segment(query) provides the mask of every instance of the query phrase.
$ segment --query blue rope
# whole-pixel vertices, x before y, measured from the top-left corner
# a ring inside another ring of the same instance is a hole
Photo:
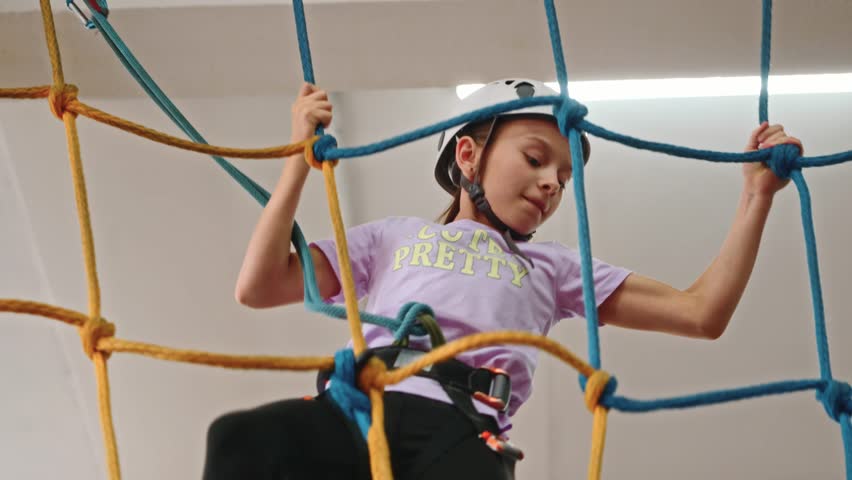
[[[435,315],[431,307],[425,304],[416,302],[407,302],[400,310],[398,317],[402,317],[401,323],[394,333],[394,340],[399,341],[409,336],[417,325],[415,323],[417,319],[420,315],[426,314],[434,317]]]
[[[296,28],[304,80],[314,85],[315,82],[309,40],[303,4],[302,0],[293,0],[293,6]]]
[[[818,261],[809,190],[801,171],[796,170],[792,174],[792,178],[799,192],[801,215],[806,248],[806,254],[809,271],[809,275],[815,323],[815,332],[821,376],[822,380],[831,380],[832,376],[828,343],[824,314],[824,308]]]
[[[759,124],[768,121],[768,79],[770,71],[771,38],[772,28],[772,0],[762,0],[762,28],[761,51],[761,88],[759,100]]]
[[[852,472],[852,421],[849,413],[843,413],[840,421],[842,436],[845,449],[845,460],[847,475],[847,480],[850,480],[850,472]]]
[[[652,151],[673,156],[719,162],[732,163],[766,161],[770,155],[769,149],[750,152],[731,153],[689,148],[660,142],[649,141],[613,132],[588,121],[584,120],[577,126],[592,135],[638,149]]]
[[[547,105],[557,105],[562,103],[563,98],[558,96],[541,96],[524,98],[500,103],[455,116],[446,120],[380,141],[359,147],[347,148],[331,148],[325,151],[314,149],[318,160],[352,158],[370,155],[384,151],[417,140],[440,133],[454,126],[490,118],[498,114],[527,107]]]
[[[558,19],[553,0],[545,0],[544,2],[550,38],[560,95],[568,97],[567,72],[564,57]]]
[[[800,163],[802,167],[813,167],[830,166],[852,161],[852,150],[840,153],[822,156],[812,157],[805,157],[801,159]]]
[[[297,33],[297,37],[299,48],[304,81],[315,85],[315,80],[308,34],[305,14],[302,0],[293,0],[293,6],[294,16]],[[318,125],[315,131],[316,135],[322,136],[324,132],[322,125]]]
[[[577,216],[578,228],[579,249],[581,261],[581,267],[584,308],[587,325],[587,340],[590,365],[596,369],[601,369],[601,364],[598,325],[598,315],[594,290],[591,250],[590,231],[587,210],[585,191],[583,154],[578,131],[572,127],[568,134],[572,158],[573,186]]]
[[[648,400],[640,400],[616,396],[601,399],[601,403],[606,406],[620,411],[633,413],[654,411],[668,409],[679,409],[699,407],[715,404],[726,403],[764,396],[784,394],[807,390],[817,390],[824,387],[825,382],[821,380],[793,380],[750,386],[739,388],[713,391],[689,395],[667,398]]]
[[[355,357],[352,349],[343,349],[335,352],[334,370],[331,376],[331,382],[327,391],[332,399],[347,417],[355,421],[365,440],[371,424],[371,416],[370,401],[366,394],[356,387],[356,377]]]

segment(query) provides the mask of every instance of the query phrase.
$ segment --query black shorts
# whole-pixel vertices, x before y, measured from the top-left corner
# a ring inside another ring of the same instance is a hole
[[[299,399],[284,400],[248,410],[229,413],[215,420],[209,430],[203,480],[325,480],[370,480],[369,458],[366,443],[354,423],[348,420],[325,394],[311,400]],[[479,479],[512,480],[514,476],[514,462],[491,450],[479,437],[471,422],[453,405],[405,393],[389,392],[385,394],[385,429],[390,449],[394,478],[398,480],[462,480]]]

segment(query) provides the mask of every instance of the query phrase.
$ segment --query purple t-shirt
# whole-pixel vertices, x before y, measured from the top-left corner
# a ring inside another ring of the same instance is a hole
[[[534,261],[535,268],[531,269],[508,249],[499,232],[476,221],[464,219],[443,225],[412,217],[391,217],[347,229],[347,241],[358,298],[368,296],[365,311],[393,318],[404,304],[414,301],[427,304],[432,308],[448,342],[475,333],[500,330],[519,330],[545,335],[559,319],[580,316],[584,313],[580,259],[578,252],[555,242],[518,242],[519,249]],[[460,353],[456,358],[474,367],[495,367],[506,371],[512,379],[512,393],[508,413],[512,416],[531,394],[532,378],[537,362],[537,348],[517,345],[500,345]],[[596,300],[599,306],[631,272],[594,259],[593,266]],[[412,377],[404,381],[387,387],[387,391],[400,391],[452,403],[438,383],[424,377]],[[393,342],[393,334],[384,327],[364,324],[363,331],[369,347],[387,346]],[[314,243],[328,258],[338,278],[341,274],[333,240],[322,240]],[[495,417],[504,430],[509,424],[509,417],[475,400],[478,411]],[[420,349],[429,349],[429,337],[412,337],[410,347]],[[342,303],[343,292],[326,301]]]

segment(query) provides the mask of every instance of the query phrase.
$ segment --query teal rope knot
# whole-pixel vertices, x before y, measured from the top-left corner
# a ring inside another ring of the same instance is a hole
[[[331,384],[327,391],[334,402],[347,417],[356,423],[364,436],[365,439],[371,423],[371,405],[368,396],[356,387],[356,363],[354,354],[351,349],[343,349],[335,352],[334,365],[334,371],[331,376]]]
[[[769,167],[779,178],[786,179],[790,178],[792,171],[800,168],[798,161],[801,157],[801,152],[798,146],[787,144],[783,144],[772,147],[770,151],[770,156],[766,163]]]
[[[584,105],[569,97],[565,96],[561,102],[553,106],[553,111],[559,123],[560,130],[565,132],[574,127],[583,120],[588,113],[588,108]]]
[[[816,397],[822,404],[830,418],[839,423],[842,414],[852,414],[852,388],[848,383],[829,380],[825,387],[817,391]]]
[[[408,302],[400,309],[397,315],[397,320],[400,321],[400,325],[394,333],[395,340],[398,341],[409,336],[414,326],[417,319],[420,315],[427,314],[433,317],[435,316],[433,311],[429,305],[416,302]]]
[[[314,154],[317,161],[323,161],[328,160],[325,153],[332,149],[336,149],[338,145],[335,137],[329,134],[323,134],[313,145]]]

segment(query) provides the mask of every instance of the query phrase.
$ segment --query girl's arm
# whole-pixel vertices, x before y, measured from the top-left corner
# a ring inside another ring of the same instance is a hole
[[[235,288],[235,298],[239,303],[254,308],[267,308],[302,301],[304,297],[301,266],[295,253],[291,252],[290,244],[295,214],[302,191],[310,169],[301,153],[287,158],[280,178],[267,204],[263,210],[250,240]],[[304,84],[292,108],[292,122],[291,143],[296,143],[312,137],[318,124],[328,127],[332,118],[332,107],[325,92],[310,84]],[[316,270],[318,284],[322,298],[328,298],[338,293],[340,289],[339,283],[327,258],[316,248],[312,246],[311,251]]]
[[[775,194],[790,181],[780,179],[767,167],[761,163],[748,163],[743,166],[745,182],[733,223],[717,257],[689,288],[681,290],[644,276],[631,274],[600,307],[599,316],[603,323],[629,328],[661,332],[697,338],[716,339],[724,332],[741,298],[754,266],[765,223]],[[799,140],[786,135],[782,126],[763,123],[751,135],[745,151],[752,151],[784,143],[793,143],[802,148]]]

